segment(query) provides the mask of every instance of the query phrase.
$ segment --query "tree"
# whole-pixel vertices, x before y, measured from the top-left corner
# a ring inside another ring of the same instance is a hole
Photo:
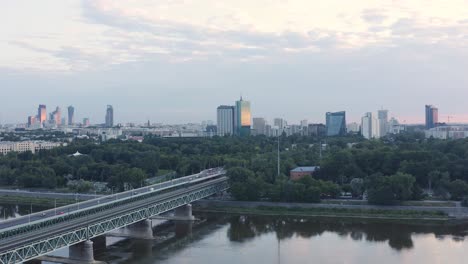
[[[468,195],[468,184],[465,182],[461,180],[454,180],[456,181],[452,181],[449,185],[449,190],[451,195],[451,199],[454,200],[461,200],[463,197]]]
[[[352,191],[354,196],[360,196],[363,194],[364,190],[364,180],[361,178],[355,178],[351,180],[350,185]]]
[[[395,199],[401,201],[405,200],[409,200],[412,196],[413,190],[413,186],[416,180],[413,176],[408,174],[402,173],[398,173],[389,177],[389,182],[395,195]]]

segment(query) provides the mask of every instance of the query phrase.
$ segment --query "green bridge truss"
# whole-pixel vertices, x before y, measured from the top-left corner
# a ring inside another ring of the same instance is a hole
[[[12,264],[21,263],[47,254],[59,249],[83,242],[92,238],[102,235],[106,233],[138,222],[190,203],[227,190],[229,187],[227,180],[200,189],[191,191],[169,199],[149,205],[143,207],[118,216],[94,223],[84,227],[81,227],[71,231],[67,231],[59,235],[34,242],[0,254],[0,264]],[[80,216],[82,217],[91,213],[89,211]],[[114,207],[119,203],[117,202],[111,205]],[[30,232],[37,229],[29,229]],[[75,215],[73,218],[80,217]]]

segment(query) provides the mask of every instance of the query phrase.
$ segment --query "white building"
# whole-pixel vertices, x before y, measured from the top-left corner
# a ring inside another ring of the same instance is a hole
[[[0,142],[0,154],[6,155],[10,152],[19,152],[17,153],[25,152],[29,151],[33,153],[33,154],[40,151],[41,150],[49,150],[58,147],[65,146],[68,144],[66,143],[58,142],[36,141],[27,141],[11,142],[8,141],[4,142]]]
[[[405,126],[400,124],[397,119],[393,118],[391,118],[388,124],[388,133],[391,134],[398,134],[405,130]]]
[[[459,139],[468,138],[468,126],[466,125],[452,125],[448,126],[440,126],[426,130],[425,133],[426,138],[431,138],[431,137],[439,139]]]
[[[219,106],[217,109],[217,131],[219,136],[232,135],[234,134],[234,106]]]
[[[374,138],[378,138],[380,134],[379,133],[379,126],[378,121],[375,117],[371,112],[367,112],[363,118],[362,116],[361,125],[361,134],[362,134],[364,138],[369,139]]]

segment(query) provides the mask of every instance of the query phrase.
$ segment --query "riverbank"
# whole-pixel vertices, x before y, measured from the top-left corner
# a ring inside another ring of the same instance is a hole
[[[464,210],[464,208],[457,209],[452,207],[425,207],[403,206],[391,206],[385,207],[377,206],[355,205],[319,204],[289,203],[253,202],[224,201],[214,200],[203,200],[194,203],[194,211],[202,212],[221,213],[246,214],[285,216],[318,217],[333,218],[360,219],[397,222],[409,223],[413,222],[419,224],[422,222],[433,223],[448,223],[452,224],[465,223],[468,221],[467,217],[455,217],[453,213],[451,215],[448,211]]]
[[[15,196],[11,195],[0,195],[0,203],[7,204],[29,204],[48,207],[61,206],[72,204],[76,202],[75,200],[69,199],[53,199],[49,198],[33,197]]]

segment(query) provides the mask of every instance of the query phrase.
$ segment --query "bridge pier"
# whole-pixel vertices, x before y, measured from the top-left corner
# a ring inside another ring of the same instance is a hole
[[[196,219],[195,218],[192,214],[192,205],[190,204],[186,204],[186,205],[179,207],[175,209],[174,216],[176,220],[188,221],[192,221]]]
[[[131,237],[135,238],[146,239],[154,239],[152,225],[152,221],[148,219],[145,219],[130,226],[131,233]]]
[[[87,241],[79,243],[80,244],[73,245],[69,247],[69,259],[74,260],[80,261],[80,263],[93,263],[95,262],[94,257],[93,247],[93,243],[91,240],[87,240]]]

